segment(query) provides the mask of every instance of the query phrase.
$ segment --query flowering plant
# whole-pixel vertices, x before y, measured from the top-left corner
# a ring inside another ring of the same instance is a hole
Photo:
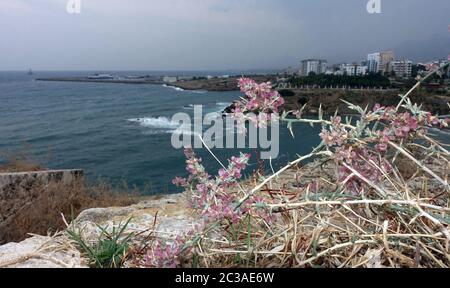
[[[285,102],[282,96],[273,88],[271,83],[267,82],[259,84],[251,79],[242,77],[239,81],[238,87],[239,87],[244,96],[241,100],[235,102],[232,112],[233,117],[241,121],[249,120],[259,127],[266,127],[270,122],[272,114],[278,114],[281,107]]]
[[[303,119],[303,109],[283,113],[281,118],[291,130],[294,123],[322,124],[320,136],[322,143],[309,154],[298,158],[266,178],[258,175],[255,185],[242,181],[243,171],[247,167],[250,156],[245,154],[230,159],[227,167],[223,166],[215,176],[210,175],[192,149],[185,149],[187,178],[175,178],[173,183],[184,188],[190,196],[192,207],[200,213],[204,222],[200,229],[183,239],[177,239],[170,244],[156,244],[154,251],[148,254],[147,261],[153,265],[173,267],[181,265],[180,255],[186,251],[187,243],[196,244],[198,256],[202,257],[207,268],[219,263],[220,267],[242,265],[264,267],[309,267],[319,265],[329,267],[436,267],[449,267],[448,248],[450,243],[448,197],[450,187],[446,179],[450,160],[450,152],[428,136],[429,128],[447,128],[450,122],[423,110],[409,100],[408,95],[419,86],[420,82],[401,98],[398,107],[383,107],[378,104],[371,110],[346,103],[359,114],[357,122],[336,115],[327,121],[319,108],[319,119]],[[251,79],[243,78],[238,83],[245,97],[235,105],[234,113],[236,117],[247,117],[246,113],[278,113],[285,100],[267,83],[258,84]],[[403,157],[416,167],[415,175],[422,175],[409,180],[402,177],[396,159]],[[300,167],[301,162],[313,158],[321,164]],[[258,125],[268,125],[267,121],[252,119]],[[320,172],[313,172],[320,166]]]

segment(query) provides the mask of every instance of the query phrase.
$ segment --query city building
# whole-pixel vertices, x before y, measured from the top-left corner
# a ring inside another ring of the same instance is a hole
[[[389,73],[394,72],[396,77],[410,78],[412,73],[412,65],[413,65],[412,61],[407,60],[404,60],[400,61],[391,61],[389,64]]]
[[[336,75],[340,75],[359,76],[363,76],[367,74],[368,68],[369,67],[355,64],[341,64],[338,71],[337,71]]]
[[[367,75],[368,73],[368,66],[363,65],[360,65],[356,66],[356,75],[361,76]]]
[[[383,74],[389,72],[389,62],[394,61],[395,57],[394,51],[383,51],[385,52],[380,52],[369,54],[368,55],[367,59],[368,69],[369,73],[377,73],[381,72]]]
[[[178,77],[170,76],[167,76],[163,77],[163,82],[168,83],[173,83],[178,81]]]
[[[371,73],[378,73],[380,60],[380,53],[376,52],[378,53],[373,53],[368,55],[367,60],[368,72]]]
[[[325,73],[325,75],[334,75],[335,73],[336,72],[332,69],[327,69]]]
[[[307,76],[311,74],[309,73],[322,74],[326,73],[327,69],[327,61],[322,59],[308,59],[301,61],[301,63],[300,76]]]
[[[395,58],[394,51],[386,51],[384,52],[380,52],[380,60],[378,70],[380,72],[383,74],[389,72],[389,63],[395,60]]]

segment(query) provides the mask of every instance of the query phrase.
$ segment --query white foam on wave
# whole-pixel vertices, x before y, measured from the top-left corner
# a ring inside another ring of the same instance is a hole
[[[172,121],[166,117],[161,116],[156,118],[154,117],[149,117],[128,119],[127,121],[138,123],[140,126],[151,129],[142,133],[145,135],[166,134],[173,134],[182,135],[180,134],[189,135],[199,135],[192,131],[192,125],[188,124],[181,125],[180,123]]]
[[[161,117],[163,116],[155,118],[153,117],[136,118],[132,119],[128,119],[128,121],[137,123],[141,126],[150,128],[163,129],[172,129],[174,130],[180,127],[179,123],[173,122],[169,119],[166,117]]]
[[[219,107],[219,111],[216,112],[221,113],[225,110],[225,109],[231,105],[233,103],[219,102],[215,104],[217,105],[215,106]]]
[[[215,104],[218,106],[230,106],[231,104],[232,103],[223,102],[219,102]]]
[[[178,87],[172,86],[165,84],[162,85],[162,86],[167,88],[171,88],[177,91],[186,91],[183,89]]]
[[[194,104],[190,104],[185,106],[184,105],[183,109],[188,110],[193,110],[194,108]]]

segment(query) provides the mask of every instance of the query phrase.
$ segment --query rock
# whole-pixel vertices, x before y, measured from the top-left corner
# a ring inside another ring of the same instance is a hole
[[[99,226],[110,231],[120,223],[125,223],[129,218],[131,220],[124,234],[133,233],[140,234],[140,238],[133,241],[139,241],[150,233],[159,237],[170,240],[175,238],[179,235],[184,235],[200,221],[189,207],[186,196],[182,194],[153,197],[149,199],[128,207],[98,208],[90,209],[81,213],[74,222],[72,229],[80,231],[86,242],[97,241],[101,233]],[[34,236],[19,243],[10,243],[0,247],[0,267],[33,268],[61,268],[86,267],[87,262],[76,248],[76,244],[70,240],[67,233],[63,232],[53,237]]]
[[[95,208],[89,209],[84,211],[77,217],[76,222],[80,223],[85,222],[101,223],[113,218],[128,215],[137,210],[133,207],[125,207],[123,208]]]
[[[139,233],[154,229],[155,234],[160,237],[171,239],[188,232],[193,226],[199,222],[189,207],[184,194],[171,195],[161,196],[140,202],[138,204],[122,208],[96,208],[87,210],[81,213],[75,221],[75,227],[83,232],[83,236],[90,241],[94,241],[100,236],[101,230],[98,225],[110,232],[115,227],[130,220],[125,234],[134,232]]]
[[[72,246],[67,244],[67,240],[63,237],[55,238],[40,236],[35,236],[18,243],[11,243],[0,246],[0,268],[81,268],[86,267],[83,263],[79,252]]]

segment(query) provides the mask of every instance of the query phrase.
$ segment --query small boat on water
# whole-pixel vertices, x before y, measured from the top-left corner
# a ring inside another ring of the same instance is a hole
[[[33,72],[31,68],[30,70],[29,68],[28,75],[33,75]]]

